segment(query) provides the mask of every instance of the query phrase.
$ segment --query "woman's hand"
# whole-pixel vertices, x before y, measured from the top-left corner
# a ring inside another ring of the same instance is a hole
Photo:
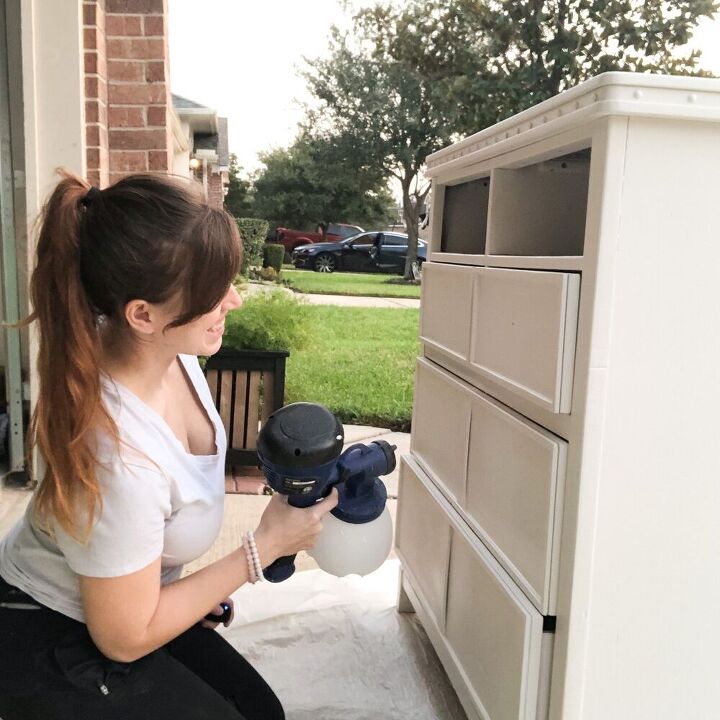
[[[222,602],[230,607],[230,617],[223,623],[224,627],[228,627],[232,622],[234,618],[234,603],[231,598],[227,598]],[[201,623],[202,627],[210,629],[216,628],[221,623],[203,619]],[[220,616],[225,612],[225,608],[219,605],[211,610],[212,614]]]
[[[333,488],[329,496],[311,507],[297,508],[287,503],[287,497],[279,493],[273,495],[262,516],[255,535],[262,566],[267,567],[278,558],[295,554],[302,550],[307,550],[313,547],[322,529],[322,518],[336,506],[338,501],[337,489]]]

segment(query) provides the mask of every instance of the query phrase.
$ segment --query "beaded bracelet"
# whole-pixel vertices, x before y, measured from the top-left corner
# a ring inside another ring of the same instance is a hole
[[[253,531],[247,531],[243,539],[242,544],[245,551],[249,572],[249,579],[252,584],[264,580],[262,569]]]
[[[257,583],[261,578],[257,576],[253,559],[252,551],[246,536],[243,536],[242,545],[247,562],[249,577],[249,582],[253,584]]]
[[[254,568],[254,573],[258,582],[264,579],[262,568],[255,540],[254,534],[252,531],[248,531],[246,536],[251,553],[252,560]]]

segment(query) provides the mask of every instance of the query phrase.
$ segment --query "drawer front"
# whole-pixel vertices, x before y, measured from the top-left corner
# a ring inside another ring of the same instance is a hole
[[[444,628],[446,591],[450,544],[450,524],[446,516],[420,480],[417,474],[410,469],[405,458],[401,459],[396,527],[396,545],[399,555],[414,577],[433,615],[438,627]]]
[[[470,363],[477,370],[490,379],[553,412],[570,413],[580,282],[580,275],[568,273],[480,268],[476,270],[473,305],[473,334]]]
[[[474,393],[472,411],[465,500],[463,507],[473,528],[542,613],[548,614],[554,612],[553,583],[554,553],[558,550],[562,494],[564,483],[567,442],[529,422],[478,393]]]
[[[473,287],[475,269],[427,262],[423,265],[422,297],[421,338],[431,343],[452,356],[465,361],[469,359]]]
[[[464,504],[472,397],[465,387],[425,361],[419,360],[417,364],[411,439],[411,450],[445,487],[449,493],[460,505]]]
[[[451,501],[473,530],[543,614],[553,614],[555,609],[554,586],[561,522],[567,451],[567,442],[424,359],[419,359],[417,365],[415,400],[411,451],[430,478]]]
[[[547,672],[540,673],[551,658],[542,656],[543,642],[542,617],[480,541],[474,535],[413,458],[409,456],[403,459],[402,484],[398,513],[405,525],[411,522],[420,524],[410,513],[415,512],[418,498],[435,509],[422,508],[422,517],[432,515],[441,533],[435,532],[419,539],[423,544],[423,554],[432,553],[439,534],[444,552],[446,530],[450,531],[449,565],[446,576],[445,624],[439,626],[442,636],[441,643],[447,647],[480,714],[490,720],[537,720],[538,704],[542,702],[541,683],[547,682]],[[435,602],[427,593],[420,569],[414,568],[403,550],[401,557],[419,588],[427,606]]]
[[[537,718],[542,646],[542,618],[511,582],[481,545],[469,541],[466,533],[453,528],[447,604],[446,635],[449,646],[457,657],[488,720],[533,720]]]

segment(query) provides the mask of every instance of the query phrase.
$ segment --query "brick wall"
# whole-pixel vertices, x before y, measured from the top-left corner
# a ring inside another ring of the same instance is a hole
[[[222,208],[224,204],[224,190],[223,186],[222,175],[218,173],[209,172],[207,184],[207,201],[209,205],[213,207]]]
[[[167,0],[85,0],[86,96],[86,121],[88,125],[88,179],[101,185],[113,182],[129,172],[148,171],[168,172],[172,170],[172,133],[169,115],[172,105],[169,81],[167,23]],[[97,132],[91,123],[94,101],[98,106]],[[105,111],[100,112],[104,101]]]
[[[105,0],[86,0],[83,5],[83,17],[85,92],[86,144],[87,179],[94,185],[101,187],[108,185],[109,174],[107,64],[105,26]]]

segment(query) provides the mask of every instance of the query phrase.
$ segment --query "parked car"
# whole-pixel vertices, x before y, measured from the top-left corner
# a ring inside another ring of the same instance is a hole
[[[273,242],[279,243],[283,245],[289,254],[298,246],[312,243],[323,242],[336,242],[363,232],[363,228],[353,225],[338,223],[329,223],[324,239],[321,232],[317,232],[299,231],[281,227],[276,228]]]
[[[403,273],[408,249],[408,236],[400,233],[364,232],[339,242],[327,242],[310,244],[298,247],[292,252],[292,260],[295,267],[315,270],[319,272],[349,271],[356,272],[380,272]],[[426,260],[427,247],[425,241],[419,240],[417,251],[418,264]]]

